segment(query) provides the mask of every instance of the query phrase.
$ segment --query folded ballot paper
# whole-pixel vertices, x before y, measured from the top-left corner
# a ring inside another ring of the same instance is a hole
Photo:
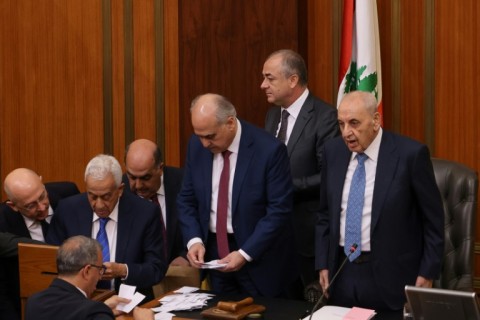
[[[336,306],[325,306],[315,312],[311,320],[365,320],[372,319],[376,314],[374,310],[355,307],[351,308],[340,307]],[[302,320],[309,320],[311,316],[307,316]]]

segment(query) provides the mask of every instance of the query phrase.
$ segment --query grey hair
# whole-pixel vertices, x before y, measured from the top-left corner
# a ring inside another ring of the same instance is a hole
[[[105,179],[110,172],[113,176],[117,187],[121,186],[122,180],[122,170],[120,165],[117,159],[110,155],[100,154],[91,159],[87,166],[85,172],[85,182],[89,176],[97,180],[101,180]]]
[[[59,275],[73,275],[86,265],[91,264],[97,264],[98,252],[101,251],[101,245],[94,239],[79,235],[80,236],[74,236],[65,240],[59,248],[56,259],[57,267]]]
[[[272,53],[268,56],[267,60],[275,56],[282,56],[282,62],[281,64],[283,73],[287,78],[294,74],[298,75],[299,79],[299,84],[302,86],[306,86],[308,82],[308,74],[305,62],[301,55],[296,52],[292,50],[286,49],[282,49]]]
[[[230,116],[236,118],[237,116],[236,110],[233,104],[225,97],[221,95],[217,94],[202,94],[193,99],[191,105],[190,110],[192,110],[195,105],[200,98],[206,95],[211,95],[213,99],[214,103],[217,108],[215,112],[216,119],[219,124],[225,124]]]

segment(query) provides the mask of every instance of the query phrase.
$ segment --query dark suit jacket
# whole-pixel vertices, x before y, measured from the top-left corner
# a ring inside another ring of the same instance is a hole
[[[168,264],[174,259],[179,256],[185,257],[186,254],[180,229],[178,222],[178,216],[176,204],[176,198],[181,188],[183,177],[183,169],[169,166],[164,166],[163,171],[163,181],[165,192],[165,199],[167,223],[167,250]],[[126,190],[131,191],[130,188],[127,175],[125,173],[122,180],[126,186]]]
[[[392,309],[401,309],[405,301],[404,288],[406,284],[414,285],[417,275],[430,279],[438,278],[441,269],[444,241],[444,215],[441,197],[435,180],[428,147],[406,137],[383,131],[377,165],[372,207],[371,228],[371,264],[376,285],[380,288],[382,296]],[[316,266],[318,270],[328,268],[330,277],[334,274],[339,263],[338,259],[340,214],[343,185],[350,159],[351,153],[340,137],[326,143],[322,171],[322,180],[319,217],[316,230]]]
[[[297,244],[297,252],[304,256],[314,257],[315,230],[316,214],[318,210],[321,175],[321,165],[323,146],[325,142],[339,134],[336,109],[315,97],[310,93],[303,104],[288,141],[287,148],[289,156],[294,187],[294,225]],[[268,132],[275,136],[280,121],[281,113],[281,107],[273,107],[267,112],[265,127]]]
[[[47,289],[33,295],[27,300],[25,320],[49,320],[53,319],[72,320],[114,320],[115,318],[110,308],[105,304],[101,302],[91,300],[87,298],[74,286],[68,282],[56,277]]]
[[[14,309],[16,314],[19,314],[20,310],[18,262],[17,254],[12,258],[7,258],[2,256],[0,259],[0,287],[4,288],[0,290],[0,313],[10,320],[19,319],[18,315],[13,315]],[[0,232],[8,232],[23,237],[31,239],[29,231],[21,214],[12,210],[6,203],[0,203]],[[71,182],[50,182],[45,184],[51,206],[54,211],[60,199],[80,193],[75,183]],[[7,304],[11,306],[8,309],[13,311],[7,311]],[[15,244],[15,252],[18,251]]]
[[[0,231],[5,232],[9,232],[24,237],[31,238],[30,234],[23,218],[20,213],[13,210],[3,202],[0,206]],[[55,212],[55,210],[59,202],[61,199],[80,193],[75,183],[71,182],[50,182],[45,184],[49,199],[50,205]]]
[[[264,296],[275,296],[280,294],[298,275],[293,244],[293,231],[291,226],[292,192],[292,185],[286,147],[265,131],[241,120],[242,132],[232,189],[232,222],[235,239],[239,247],[252,257],[253,261],[244,266],[258,289]],[[203,146],[197,136],[192,136],[189,142],[183,186],[177,199],[177,206],[179,213],[179,220],[186,244],[193,237],[200,237],[206,244],[209,230],[212,188],[212,172],[213,154]]]
[[[129,192],[124,192],[119,201],[119,205],[115,262],[128,264],[128,277],[124,283],[137,286],[142,293],[146,294],[148,298],[153,298],[151,286],[161,281],[165,274],[167,266],[163,258],[162,234],[161,230],[160,213],[157,206],[136,196]],[[59,246],[63,240],[76,235],[92,236],[92,226],[93,212],[88,201],[87,194],[83,193],[60,201],[51,223],[47,237],[47,242]],[[118,290],[120,279],[116,279],[114,287]]]

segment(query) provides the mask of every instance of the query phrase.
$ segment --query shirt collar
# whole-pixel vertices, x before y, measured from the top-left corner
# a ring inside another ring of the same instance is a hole
[[[108,217],[111,220],[118,222],[118,209],[120,197],[119,199],[117,202],[117,203],[112,211]],[[92,221],[94,222],[100,219],[100,218],[94,211],[93,214],[93,219]]]
[[[282,107],[281,110],[287,110],[290,116],[291,116],[296,119],[297,118],[304,103],[307,98],[309,93],[309,89],[305,89],[304,91],[296,101],[291,105],[287,107]]]
[[[23,215],[20,215],[23,217],[25,224],[28,229],[34,225],[37,221],[36,219],[32,219]],[[47,221],[48,222],[47,218],[52,216],[53,214],[53,210],[51,206],[49,206],[48,213],[47,217],[45,218]]]
[[[228,148],[226,149],[234,153],[238,154],[239,148],[240,139],[242,130],[241,124],[239,120],[237,119],[236,118],[237,124],[237,130],[234,138],[232,142]],[[162,184],[163,186],[163,183]]]
[[[367,155],[369,159],[374,160],[372,161],[377,162],[378,158],[381,141],[383,133],[383,129],[380,127],[378,134],[364,152]],[[357,155],[357,152],[353,152],[351,160],[352,159]]]

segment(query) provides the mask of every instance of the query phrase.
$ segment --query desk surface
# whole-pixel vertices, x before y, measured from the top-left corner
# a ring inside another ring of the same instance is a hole
[[[263,314],[263,320],[295,320],[302,319],[306,316],[305,312],[311,310],[314,304],[301,300],[291,300],[276,298],[255,297],[254,300],[256,304],[260,304],[265,306],[266,310]],[[177,312],[172,312],[177,316],[172,319],[179,320],[205,319],[201,315],[201,311],[217,305],[218,301],[238,301],[246,298],[246,296],[232,295],[217,295],[208,302],[208,306],[201,310]],[[376,320],[400,320],[404,318],[401,312],[389,312],[387,313],[379,313],[373,318]],[[150,308],[159,306],[160,304],[157,300],[153,300],[142,305],[142,307]],[[124,315],[115,318],[119,320],[133,320],[133,317],[128,315]]]

